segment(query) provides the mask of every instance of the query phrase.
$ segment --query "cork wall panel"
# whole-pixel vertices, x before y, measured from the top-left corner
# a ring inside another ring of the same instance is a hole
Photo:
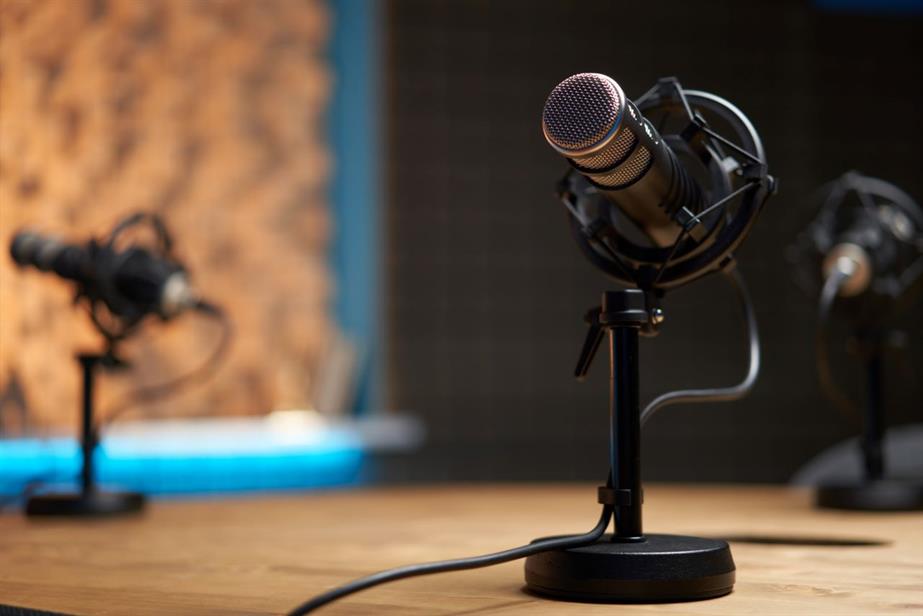
[[[309,404],[311,376],[329,338],[331,279],[326,257],[330,223],[325,194],[331,163],[322,128],[333,79],[324,57],[331,17],[324,3],[301,0],[88,0],[0,0],[0,287],[0,435],[75,426],[78,377],[73,352],[100,347],[87,317],[73,308],[70,287],[50,275],[17,270],[6,253],[12,233],[24,226],[78,240],[105,233],[121,217],[138,209],[159,212],[175,234],[177,248],[201,293],[228,308],[237,332],[229,358],[208,384],[142,410],[152,414],[247,414]],[[191,315],[165,325],[153,323],[124,347],[134,369],[119,375],[107,375],[98,394],[102,409],[139,384],[157,383],[197,364],[218,338],[214,327]]]

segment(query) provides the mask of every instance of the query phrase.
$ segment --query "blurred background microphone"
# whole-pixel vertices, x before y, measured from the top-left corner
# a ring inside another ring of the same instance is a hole
[[[837,475],[839,469],[851,466],[843,460],[829,459],[827,465],[817,464],[802,473],[821,485],[816,498],[821,507],[868,510],[899,510],[923,508],[923,480],[900,478],[903,473],[888,466],[908,466],[902,456],[886,452],[885,358],[906,347],[906,335],[894,326],[894,317],[911,303],[923,284],[923,212],[908,194],[890,183],[852,171],[825,185],[820,192],[821,207],[816,217],[789,251],[795,266],[796,279],[813,295],[818,296],[818,322],[815,343],[818,380],[824,393],[845,415],[861,424],[862,473],[860,477],[844,478]],[[865,403],[861,409],[852,394],[837,384],[828,354],[830,322],[835,313],[849,323],[848,349],[864,364],[866,375]]]
[[[193,308],[216,313],[217,308],[199,299],[190,286],[185,268],[172,253],[172,239],[162,220],[153,214],[141,212],[127,217],[117,224],[108,237],[102,240],[92,239],[83,244],[74,244],[29,231],[18,232],[12,239],[9,253],[19,267],[33,267],[41,271],[54,273],[64,279],[76,283],[76,300],[86,300],[94,324],[110,343],[122,339],[146,317],[153,314],[167,321],[187,309]],[[124,236],[142,227],[153,230],[154,240],[149,247],[135,238],[123,243]]]
[[[791,260],[795,261],[797,281],[811,294],[819,293],[824,303],[862,329],[880,327],[889,316],[912,301],[923,284],[923,212],[910,196],[893,184],[851,171],[821,188],[821,206],[814,220],[799,237],[790,251]]]
[[[686,221],[692,215],[700,212],[703,204],[702,191],[652,125],[625,96],[620,86],[608,76],[594,73],[581,73],[568,78],[555,87],[545,103],[542,122],[543,132],[549,144],[563,156],[603,194],[619,207],[657,246],[668,246],[676,240],[682,228],[676,220]]]
[[[123,249],[101,244],[92,239],[82,245],[68,244],[58,239],[26,231],[14,235],[10,249],[13,260],[21,267],[34,267],[42,271],[55,273],[62,278],[77,283],[81,293],[101,299],[113,314],[134,318],[149,314],[156,314],[164,319],[169,319],[183,310],[195,306],[196,300],[188,281],[185,269],[177,262],[156,254],[144,247],[133,246]]]
[[[98,486],[95,465],[101,423],[94,414],[96,378],[100,370],[122,369],[129,365],[120,357],[118,343],[138,328],[147,315],[156,315],[166,321],[187,309],[196,309],[222,322],[222,335],[214,351],[196,368],[168,381],[136,388],[128,398],[105,414],[104,422],[110,422],[125,411],[144,403],[174,394],[182,388],[209,377],[222,359],[230,339],[230,324],[220,307],[196,298],[187,280],[185,269],[172,254],[172,239],[161,217],[140,211],[122,219],[104,240],[91,239],[83,245],[72,244],[31,232],[19,232],[11,240],[10,253],[16,265],[53,273],[77,285],[75,301],[87,303],[93,323],[105,339],[104,349],[97,353],[80,353],[77,357],[82,371],[81,426],[80,442],[82,455],[79,490],[70,489],[34,495],[27,499],[25,508],[28,515],[103,516],[136,512],[144,506],[144,496],[138,492],[102,491]],[[154,240],[148,247],[133,232],[141,228],[153,232]],[[33,479],[29,486],[42,483]]]

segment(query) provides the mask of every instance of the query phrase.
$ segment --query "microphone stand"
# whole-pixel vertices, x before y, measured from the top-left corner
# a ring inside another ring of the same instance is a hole
[[[857,483],[831,483],[819,485],[816,494],[816,504],[822,508],[865,511],[910,511],[923,509],[923,483],[919,480],[886,477],[886,459],[884,441],[886,429],[883,376],[884,357],[888,349],[897,347],[895,332],[875,330],[856,335],[859,352],[866,364],[866,382],[867,396],[863,420],[861,446],[864,477]]]
[[[31,496],[26,503],[26,514],[30,516],[68,516],[97,517],[139,512],[143,508],[145,501],[143,494],[127,492],[108,492],[100,490],[96,481],[94,459],[98,444],[98,435],[94,417],[94,393],[96,376],[99,368],[114,369],[124,369],[128,365],[116,355],[111,347],[105,354],[78,354],[77,358],[82,371],[81,460],[80,492],[47,493]]]
[[[611,487],[599,487],[598,502],[613,507],[614,532],[587,546],[540,553],[528,557],[525,566],[526,585],[531,591],[556,598],[595,602],[656,602],[696,600],[718,597],[731,592],[735,579],[735,566],[727,541],[686,536],[643,533],[642,515],[643,493],[641,482],[641,414],[639,402],[639,334],[652,332],[664,317],[652,296],[637,288],[604,292],[601,307],[590,311],[586,316],[590,326],[575,372],[578,378],[584,376],[604,337],[608,335],[610,355],[610,445]]]

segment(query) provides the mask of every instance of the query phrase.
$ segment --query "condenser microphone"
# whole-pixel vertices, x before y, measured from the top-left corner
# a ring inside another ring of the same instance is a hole
[[[920,281],[920,256],[923,252],[923,243],[918,237],[923,224],[919,208],[906,193],[886,182],[851,171],[829,185],[825,204],[817,218],[808,229],[802,243],[815,251],[820,259],[820,272],[825,283],[836,283],[836,295],[842,298],[855,298],[854,303],[865,302],[864,294],[895,300]]]
[[[165,397],[210,375],[225,355],[231,336],[231,325],[221,307],[196,296],[189,284],[185,268],[172,256],[172,238],[163,220],[156,213],[136,212],[120,220],[106,237],[75,244],[29,231],[21,231],[12,238],[10,256],[18,266],[55,274],[76,286],[75,303],[84,303],[93,324],[106,341],[103,352],[77,354],[82,374],[82,396],[80,449],[81,459],[79,491],[47,492],[30,497],[26,503],[26,514],[32,516],[109,516],[139,511],[144,505],[144,496],[140,493],[103,491],[97,482],[94,461],[99,443],[100,422],[94,419],[94,392],[97,374],[104,369],[125,368],[129,365],[117,351],[118,344],[138,329],[148,316],[157,316],[166,321],[189,309],[219,320],[223,327],[217,346],[202,365],[168,381],[138,387],[106,414],[104,421],[109,423],[120,414],[141,404]],[[157,242],[124,239],[125,233],[143,225],[153,232]]]
[[[687,216],[700,213],[704,204],[702,190],[652,124],[646,119],[613,79],[599,73],[582,73],[567,78],[553,89],[546,101],[542,118],[543,133],[548,143],[615,205],[656,245],[662,247],[673,244],[683,229],[678,216],[683,212]],[[703,230],[696,227],[690,235],[695,239]]]
[[[923,210],[909,194],[890,182],[850,171],[822,187],[814,197],[820,204],[814,219],[789,249],[795,280],[817,299],[817,327],[814,344],[818,382],[825,396],[848,416],[861,419],[862,433],[859,440],[864,470],[862,478],[850,480],[829,478],[818,483],[815,503],[822,508],[873,511],[907,511],[923,509],[923,480],[887,474],[886,438],[888,405],[885,393],[888,373],[886,364],[889,353],[904,346],[904,335],[894,328],[894,317],[911,305],[923,288]],[[847,321],[851,331],[849,349],[865,364],[866,390],[862,404],[857,404],[854,396],[838,384],[829,356],[831,322],[835,315]]]
[[[41,271],[50,272],[77,284],[79,294],[102,301],[114,315],[134,319],[153,314],[168,319],[197,304],[197,298],[190,285],[184,268],[178,263],[139,246],[130,246],[123,249],[91,240],[84,245],[70,244],[57,239],[26,231],[15,234],[10,247],[10,253],[15,263],[21,267],[33,267]]]

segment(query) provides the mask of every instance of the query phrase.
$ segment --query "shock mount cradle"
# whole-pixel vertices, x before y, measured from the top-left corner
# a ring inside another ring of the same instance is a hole
[[[94,419],[94,385],[98,368],[118,369],[127,366],[110,351],[104,354],[79,354],[77,358],[82,370],[81,454],[82,462],[79,492],[44,493],[32,496],[26,501],[26,514],[30,516],[65,516],[98,517],[141,512],[145,502],[143,494],[127,492],[109,492],[101,490],[96,483],[94,457],[98,443],[98,434]]]
[[[576,377],[585,374],[604,336],[608,334],[610,354],[610,447],[611,487],[599,487],[599,503],[613,506],[614,532],[587,546],[541,553],[528,557],[525,566],[526,587],[535,593],[560,599],[594,602],[652,603],[697,600],[718,597],[731,592],[735,581],[735,567],[728,543],[722,540],[663,534],[644,534],[642,528],[642,508],[643,496],[640,468],[639,333],[652,333],[664,317],[653,297],[638,288],[604,292],[601,306],[586,315],[591,325],[576,368]]]

